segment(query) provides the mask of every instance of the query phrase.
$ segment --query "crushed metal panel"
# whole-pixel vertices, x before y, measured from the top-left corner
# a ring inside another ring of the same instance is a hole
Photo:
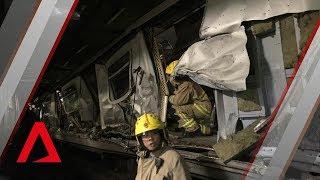
[[[133,39],[129,41],[107,60],[105,65],[96,65],[96,71],[98,88],[100,109],[101,127],[104,128],[113,124],[128,123],[124,116],[132,116],[131,112],[133,101],[133,119],[135,120],[137,116],[141,115],[143,113],[154,113],[159,115],[158,88],[156,80],[155,71],[147,48],[144,39],[142,32],[139,32]],[[130,53],[128,61],[124,66],[129,66],[129,72],[123,72],[125,73],[129,73],[129,79],[128,90],[119,97],[115,97],[115,93],[120,89],[115,89],[109,80],[121,73],[123,66],[115,68],[114,70],[113,65],[119,61],[124,55]],[[131,111],[129,112],[123,112],[128,110]],[[133,124],[135,122],[129,122]]]
[[[135,69],[141,68],[140,73],[133,74],[134,82],[136,85],[136,95],[135,104],[141,107],[140,115],[144,113],[152,113],[160,115],[159,106],[159,102],[158,87],[156,79],[155,72],[152,61],[147,48],[142,32],[139,32],[136,37],[134,43],[136,47],[134,52],[137,54],[133,57],[132,68]]]

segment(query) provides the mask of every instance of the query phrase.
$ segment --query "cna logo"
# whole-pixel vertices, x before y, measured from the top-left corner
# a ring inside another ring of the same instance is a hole
[[[0,143],[0,164],[6,160],[5,156],[9,150],[10,142],[15,135],[21,121],[26,113],[27,104],[32,101],[34,95],[35,95],[47,68],[56,50],[64,32],[75,11],[79,0],[44,0],[31,3],[28,1],[14,1],[11,6],[8,14],[6,16],[0,28],[12,30],[8,31],[0,31],[0,37],[6,37],[6,41],[0,41],[1,47],[5,47],[0,54]],[[21,163],[26,163],[38,137],[41,139],[48,154],[49,155],[32,162],[39,163],[60,163],[61,161],[47,130],[43,122],[36,122],[28,136],[26,141],[16,162]]]
[[[19,156],[17,160],[17,163],[26,163],[32,149],[33,148],[38,137],[40,137],[48,153],[48,156],[42,158],[34,161],[32,162],[37,163],[61,163],[61,160],[54,145],[45,125],[43,122],[35,122],[27,139]]]

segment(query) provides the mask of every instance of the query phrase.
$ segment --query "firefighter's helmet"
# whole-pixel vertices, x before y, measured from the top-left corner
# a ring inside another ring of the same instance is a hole
[[[174,70],[177,65],[179,62],[179,60],[176,60],[172,62],[166,67],[166,74],[173,75]]]
[[[159,129],[159,130],[163,130],[164,128],[164,123],[161,121],[159,119],[156,115],[149,113],[148,113],[140,116],[137,120],[135,126],[135,135],[138,136],[143,134],[144,133],[148,131]]]

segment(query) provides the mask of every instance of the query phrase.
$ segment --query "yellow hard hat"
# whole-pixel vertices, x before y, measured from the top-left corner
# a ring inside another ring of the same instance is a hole
[[[179,60],[176,60],[172,62],[166,67],[166,74],[172,75],[174,71],[175,68],[179,62]]]
[[[136,136],[148,131],[158,129],[163,129],[164,127],[164,126],[163,122],[158,119],[155,115],[150,113],[149,115],[148,113],[140,116],[137,120],[135,126],[135,134]]]

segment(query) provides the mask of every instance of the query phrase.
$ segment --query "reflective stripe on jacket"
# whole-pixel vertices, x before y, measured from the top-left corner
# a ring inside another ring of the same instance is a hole
[[[197,84],[193,82],[189,81],[184,81],[183,83],[179,85],[177,89],[174,93],[174,95],[170,96],[169,100],[172,104],[174,109],[175,109],[179,112],[177,113],[181,113],[185,114],[188,118],[204,119],[206,119],[210,118],[210,116],[212,109],[211,103],[207,95],[203,89]]]

